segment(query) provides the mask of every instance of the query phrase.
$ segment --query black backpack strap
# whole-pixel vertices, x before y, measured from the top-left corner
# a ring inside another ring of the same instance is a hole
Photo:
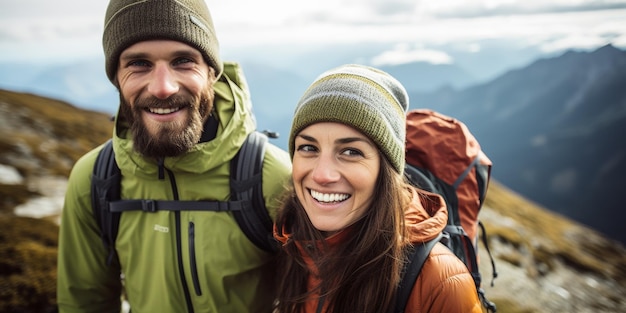
[[[481,220],[478,224],[481,229],[482,233],[482,240],[483,244],[485,247],[489,256],[492,267],[492,278],[491,285],[493,288],[495,277],[496,279],[498,275],[493,257],[490,251],[488,243],[486,230]]]
[[[435,193],[439,193],[439,191],[433,183],[437,178],[429,171],[416,166],[411,165],[407,163],[404,170],[405,175],[411,183],[412,185],[424,190]]]
[[[231,200],[240,201],[245,201],[243,207],[239,210],[233,211],[233,214],[240,227],[249,239],[256,245],[262,249],[269,252],[274,252],[278,250],[278,242],[273,238],[272,231],[272,220],[266,208],[262,190],[262,173],[265,148],[268,138],[265,134],[255,131],[250,134],[231,163]]]
[[[403,269],[402,278],[396,294],[396,305],[393,312],[398,313],[403,313],[407,304],[415,283],[427,258],[435,244],[442,238],[441,232],[437,237],[427,242],[411,247],[407,256],[408,258]]]
[[[101,231],[101,238],[105,247],[109,252],[106,262],[108,266],[117,257],[115,249],[115,240],[118,230],[120,213],[111,213],[108,208],[111,201],[120,199],[120,191],[121,173],[116,163],[112,146],[112,141],[108,140],[97,156],[92,175],[91,193],[93,213]]]
[[[405,168],[405,175],[412,185],[424,190],[441,195],[445,202],[448,209],[448,225],[460,225],[460,217],[458,213],[458,198],[456,192],[455,186],[450,185],[439,178],[427,169],[406,163]],[[462,176],[465,177],[470,170],[466,170]]]
[[[246,201],[193,201],[171,200],[134,199],[130,200],[110,201],[109,208],[110,212],[139,211],[150,213],[161,211],[212,211],[216,212],[231,211],[241,211],[248,205]]]
[[[496,268],[495,263],[489,248],[486,231],[484,226],[480,220],[479,225],[481,229],[482,233],[482,240],[490,259],[492,267],[492,276],[491,285],[493,288],[495,279],[498,275]],[[494,313],[497,311],[495,303],[492,302],[486,298],[484,290],[478,285],[478,294],[479,298],[483,305],[489,313]]]
[[[462,182],[467,176],[471,171],[473,169],[479,164],[480,155],[479,153],[472,161],[464,171],[456,180],[453,184],[453,188],[456,190]]]

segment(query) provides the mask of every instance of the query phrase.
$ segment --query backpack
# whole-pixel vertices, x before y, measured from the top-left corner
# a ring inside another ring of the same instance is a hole
[[[479,299],[488,312],[496,312],[496,306],[485,297],[481,284],[481,276],[478,266],[477,250],[478,228],[482,230],[482,240],[490,258],[493,271],[492,286],[497,274],[494,261],[489,250],[484,227],[477,217],[484,201],[491,173],[492,162],[481,150],[480,145],[465,124],[453,118],[428,109],[416,109],[407,112],[406,131],[406,157],[405,175],[414,186],[441,195],[445,200],[448,212],[448,223],[440,236],[422,245],[417,245],[410,251],[397,298],[396,312],[403,312],[411,290],[425,260],[436,242],[441,242],[466,264],[474,280]]]

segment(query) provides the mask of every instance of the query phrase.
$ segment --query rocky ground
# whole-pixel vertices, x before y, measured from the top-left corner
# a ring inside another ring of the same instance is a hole
[[[557,255],[551,257],[550,265],[539,263],[529,249],[517,246],[505,241],[495,239],[490,241],[490,248],[496,259],[496,263],[498,276],[495,280],[494,287],[489,286],[492,272],[487,252],[484,248],[480,250],[481,270],[483,277],[483,284],[486,293],[490,300],[494,301],[503,309],[498,312],[572,312],[583,313],[616,312],[626,312],[626,289],[624,285],[624,272],[621,273],[621,282],[619,277],[608,277],[601,273],[577,270],[570,265],[567,260]],[[481,213],[481,217],[485,222],[504,221],[509,219],[486,207]],[[597,237],[598,240],[605,240],[596,234],[584,228],[574,230],[576,236]],[[622,254],[622,265],[626,265],[625,261],[626,255]],[[594,258],[602,258],[602,255],[595,255]],[[514,228],[514,221],[509,221]]]

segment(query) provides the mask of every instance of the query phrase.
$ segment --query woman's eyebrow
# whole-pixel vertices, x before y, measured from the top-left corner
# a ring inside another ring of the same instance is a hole
[[[344,144],[356,142],[364,142],[370,144],[371,144],[370,141],[365,138],[361,137],[348,137],[344,138],[340,138],[336,140],[337,143]]]

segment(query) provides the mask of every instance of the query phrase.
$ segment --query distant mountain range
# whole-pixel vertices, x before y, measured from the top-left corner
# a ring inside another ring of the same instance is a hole
[[[391,73],[402,82],[410,93],[411,108],[431,108],[465,122],[480,142],[482,147],[494,163],[493,177],[525,197],[550,209],[594,228],[621,242],[626,244],[626,232],[622,225],[626,217],[620,197],[625,190],[623,180],[626,174],[626,52],[608,45],[591,52],[567,52],[557,57],[540,59],[524,67],[510,71],[490,81],[466,87],[456,87],[451,77],[457,77],[456,86],[464,86],[473,79],[459,68],[427,66],[420,64],[380,68]],[[284,148],[288,135],[293,107],[310,82],[286,71],[270,71],[264,66],[246,66],[246,71],[260,128],[273,130],[283,134],[276,142]],[[429,77],[434,77],[432,81],[439,81],[438,89],[425,92],[421,88]],[[443,84],[441,77],[447,77],[448,85]]]
[[[468,64],[434,65],[420,62],[396,66],[381,66],[404,84],[410,94],[412,108],[430,108],[459,119],[466,123],[494,163],[493,176],[509,188],[548,208],[592,227],[624,243],[626,238],[621,222],[626,219],[618,198],[625,185],[622,180],[626,175],[626,91],[626,52],[609,45],[591,52],[568,52],[556,57],[544,58],[486,81],[469,68]],[[296,59],[282,59],[283,66],[242,58],[241,62],[249,85],[259,128],[277,131],[281,136],[273,142],[285,149],[294,107],[303,91],[322,71],[343,63],[356,62],[355,49],[334,51],[332,60],[317,57],[312,53]],[[1,64],[0,88],[22,91],[29,85],[32,92],[67,101],[81,107],[113,114],[118,106],[117,92],[106,78],[101,60],[92,60],[69,65],[31,66]],[[375,53],[362,46],[361,53]]]
[[[411,93],[411,107],[429,107],[464,121],[473,132],[494,163],[493,176],[507,186],[542,205],[590,226],[624,243],[626,238],[623,222],[626,218],[622,196],[625,191],[626,161],[626,52],[609,45],[592,52],[568,52],[559,57],[539,60],[524,68],[512,71],[487,83],[460,90],[448,88],[429,93]]]

